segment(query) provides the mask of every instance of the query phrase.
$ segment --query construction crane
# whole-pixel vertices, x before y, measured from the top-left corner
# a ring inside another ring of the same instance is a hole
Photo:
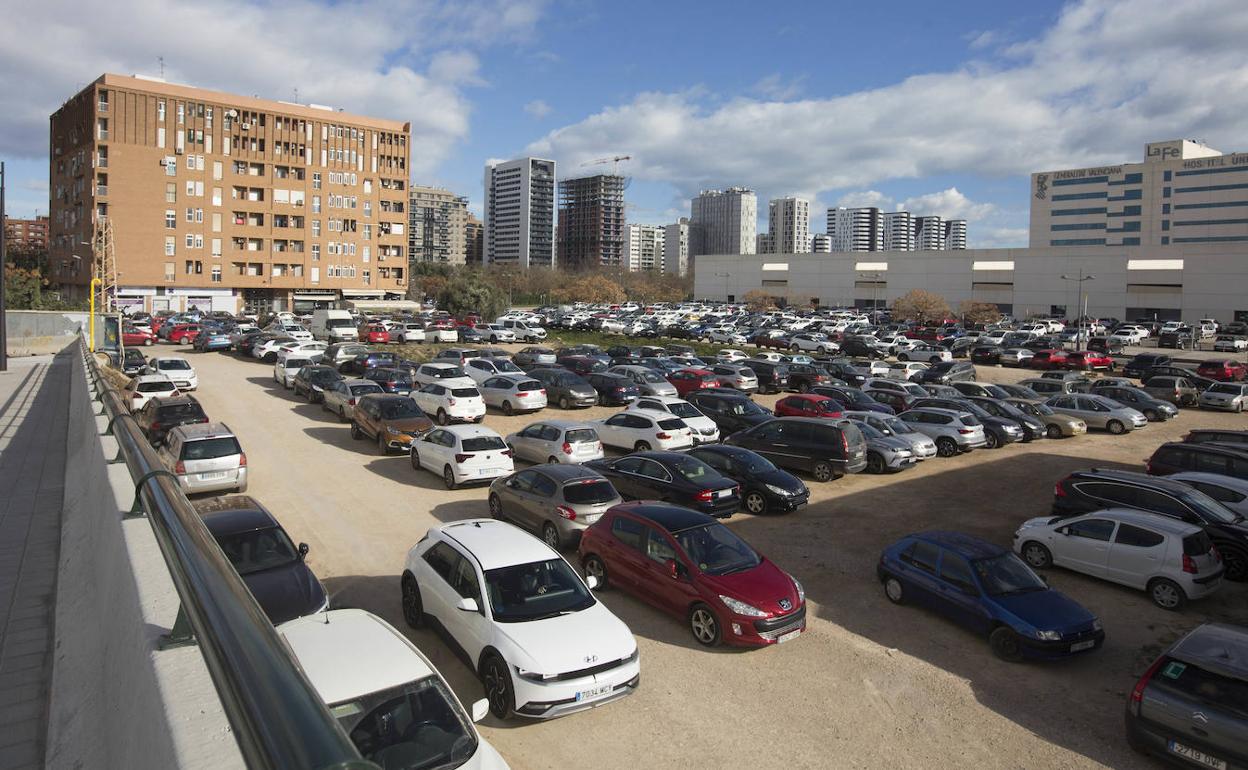
[[[594,159],[581,163],[580,166],[601,165],[608,163],[613,163],[613,175],[618,176],[618,165],[620,161],[631,160],[631,156],[625,155],[619,155],[617,156]]]

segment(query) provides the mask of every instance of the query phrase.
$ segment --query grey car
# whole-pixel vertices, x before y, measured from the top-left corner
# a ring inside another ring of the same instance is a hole
[[[1113,434],[1118,435],[1145,426],[1148,420],[1141,412],[1105,397],[1093,394],[1060,394],[1051,397],[1044,403],[1054,411],[1082,419],[1089,428],[1103,429]]]
[[[546,420],[530,424],[520,431],[508,435],[505,440],[517,458],[536,463],[577,464],[604,457],[603,447],[593,426],[587,423],[569,420]]]
[[[865,422],[856,422],[867,443],[867,472],[879,474],[890,472],[897,472],[912,467],[917,463],[917,459],[908,441],[894,436],[887,435]]]
[[[542,465],[499,477],[491,483],[488,498],[490,513],[495,519],[508,519],[520,526],[538,532],[547,544],[556,549],[568,548],[577,544],[583,531],[594,523],[611,507],[622,502],[622,498],[610,482],[593,470],[576,465]]]
[[[877,412],[845,411],[844,416],[859,423],[865,423],[886,436],[891,436],[907,441],[916,459],[920,461],[937,456],[937,448],[934,440],[894,415],[890,415]]]
[[[1178,416],[1179,409],[1171,403],[1157,399],[1147,392],[1137,387],[1102,387],[1094,389],[1093,394],[1103,396],[1141,412],[1151,422],[1163,422]]]
[[[1127,742],[1136,751],[1183,763],[1187,767],[1227,768],[1248,766],[1248,712],[1244,708],[1244,695],[1248,690],[1248,627],[1208,622],[1188,633],[1152,663],[1128,695],[1125,718]]]
[[[322,409],[332,412],[337,415],[341,421],[349,421],[354,413],[354,409],[357,399],[366,395],[385,392],[377,383],[370,380],[355,378],[340,381],[330,388],[324,391],[321,403]]]
[[[594,406],[598,399],[598,393],[585,379],[573,372],[560,368],[535,368],[529,372],[530,376],[542,383],[547,392],[548,403],[555,403],[564,410]]]
[[[933,439],[939,456],[948,457],[977,448],[986,446],[987,440],[984,428],[978,419],[969,412],[930,407],[908,409],[898,417],[915,429]]]
[[[1248,384],[1232,382],[1215,383],[1200,394],[1198,404],[1199,408],[1238,412],[1242,412],[1248,402]]]
[[[609,368],[608,373],[621,375],[626,377],[636,385],[642,395],[671,396],[679,396],[677,389],[661,374],[647,367],[636,365],[620,365]]]

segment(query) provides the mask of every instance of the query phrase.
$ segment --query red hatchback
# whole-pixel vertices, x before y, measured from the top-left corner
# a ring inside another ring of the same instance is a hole
[[[364,332],[366,342],[376,344],[382,344],[391,342],[391,335],[382,325],[369,325]]]
[[[679,396],[683,398],[690,392],[702,389],[719,387],[719,381],[718,376],[708,370],[693,368],[674,371],[667,376],[668,381],[676,388]]]
[[[1067,362],[1067,356],[1064,351],[1052,349],[1035,350],[1033,355],[1028,361],[1028,366],[1032,368],[1041,369],[1060,369],[1065,367]]]
[[[1066,354],[1066,368],[1073,370],[1112,370],[1114,366],[1112,358],[1103,353],[1095,351],[1074,351]]]
[[[202,328],[197,324],[177,324],[170,332],[168,336],[168,340],[173,343],[186,345],[192,343]]]
[[[794,394],[781,399],[775,404],[774,413],[776,417],[787,417],[843,418],[843,407],[839,402],[827,396],[811,394]]]
[[[1197,367],[1196,372],[1199,376],[1225,382],[1236,381],[1243,381],[1248,373],[1248,367],[1241,363],[1233,360],[1210,360],[1202,363]]]
[[[798,582],[709,515],[666,503],[639,501],[614,505],[582,534],[578,551],[586,574],[596,577],[600,588],[611,586],[647,602],[669,614],[684,619],[697,642],[706,646],[721,645],[760,646],[790,641],[805,631],[805,594]]]
[[[124,345],[128,347],[133,346],[150,346],[154,344],[157,338],[156,334],[134,327],[123,327],[122,334],[122,340]]]

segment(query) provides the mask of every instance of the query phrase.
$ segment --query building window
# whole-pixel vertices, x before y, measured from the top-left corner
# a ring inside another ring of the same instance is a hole
[[[176,211],[172,210],[166,210],[165,215],[165,227],[169,229],[176,229]]]

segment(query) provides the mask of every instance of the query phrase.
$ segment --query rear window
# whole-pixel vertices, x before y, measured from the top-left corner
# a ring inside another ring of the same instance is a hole
[[[1203,669],[1195,665],[1170,658],[1158,670],[1150,684],[1163,690],[1202,702],[1219,709],[1226,709],[1241,715],[1248,715],[1248,682],[1230,678]]]
[[[659,428],[666,430],[679,430],[687,427],[683,421],[679,419],[666,419],[658,421]]]
[[[582,429],[573,429],[566,432],[565,439],[568,443],[597,442],[599,438],[596,432],[592,429],[588,428]]]
[[[1188,556],[1201,556],[1209,553],[1213,546],[1213,543],[1208,534],[1202,531],[1188,536],[1183,539],[1184,554]]]
[[[596,480],[588,482],[577,482],[569,484],[563,488],[564,499],[570,504],[596,504],[605,503],[617,499],[618,495],[612,485],[607,480]]]
[[[495,436],[480,436],[463,439],[462,444],[462,449],[466,452],[479,452],[506,449],[506,445],[502,438]]]
[[[479,397],[480,395],[479,391],[475,388],[463,387],[465,388],[455,388],[451,389],[451,394],[456,397],[464,398]]]
[[[226,457],[241,454],[241,449],[235,437],[224,437],[192,441],[183,444],[181,455],[181,459],[185,461],[205,460]]]

